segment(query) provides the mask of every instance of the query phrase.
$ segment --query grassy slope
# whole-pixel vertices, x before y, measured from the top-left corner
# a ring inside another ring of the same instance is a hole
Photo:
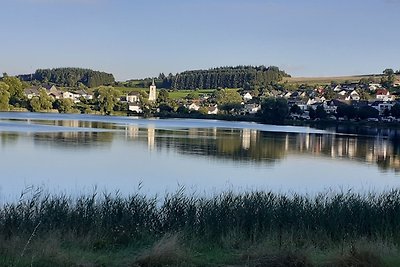
[[[296,77],[284,78],[284,83],[285,81],[291,84],[295,83],[302,84],[329,84],[333,81],[340,83],[347,81],[356,82],[363,78],[372,78],[377,82],[379,82],[381,78],[381,75],[357,75],[353,76],[348,76],[326,77]]]
[[[213,89],[203,89],[199,90],[184,90],[170,91],[168,96],[172,99],[181,99],[185,98],[188,94],[192,94],[197,98],[198,98],[200,94],[210,94],[215,90]],[[113,87],[116,89],[120,91],[122,95],[127,94],[131,92],[137,92],[144,91],[149,92],[149,88],[141,88],[121,87]],[[161,89],[163,88],[158,88],[158,92]],[[238,90],[236,89],[228,89],[231,90]]]

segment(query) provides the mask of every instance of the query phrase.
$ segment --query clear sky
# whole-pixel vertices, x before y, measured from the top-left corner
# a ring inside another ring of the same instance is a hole
[[[186,70],[230,65],[277,65],[294,76],[326,76],[380,73],[386,68],[400,69],[400,0],[0,0],[0,71],[12,74],[30,73],[39,68],[68,67],[84,67],[113,73],[118,80],[156,76],[161,72],[174,73]]]

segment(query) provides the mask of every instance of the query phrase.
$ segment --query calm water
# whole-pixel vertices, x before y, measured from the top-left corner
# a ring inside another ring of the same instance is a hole
[[[212,193],[228,189],[235,190],[262,189],[285,192],[313,193],[327,189],[364,191],[371,190],[378,191],[400,186],[400,145],[397,131],[369,129],[353,131],[346,129],[319,130],[303,127],[292,127],[263,125],[252,123],[174,119],[168,120],[94,116],[27,113],[0,113],[0,200],[18,197],[22,190],[32,185],[41,186],[51,191],[78,194],[95,190],[113,192],[118,190],[123,194],[135,192],[139,186],[144,193],[163,194],[183,186],[189,191]]]

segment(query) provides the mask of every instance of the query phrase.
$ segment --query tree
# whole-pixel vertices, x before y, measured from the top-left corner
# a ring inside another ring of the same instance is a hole
[[[15,106],[16,105],[20,104],[24,101],[25,95],[24,97],[23,84],[17,77],[7,76],[1,80],[9,86],[8,90],[10,94],[10,104]]]
[[[196,95],[194,93],[191,93],[187,94],[185,98],[189,100],[192,100],[196,98]]]
[[[290,109],[290,113],[295,114],[302,114],[302,111],[300,107],[296,104],[294,104]]]
[[[383,72],[383,73],[385,76],[386,77],[382,77],[381,82],[382,83],[384,87],[388,88],[392,87],[395,80],[395,74],[393,70],[394,69],[385,69]]]
[[[383,73],[384,74],[387,76],[390,76],[394,74],[394,70],[389,68],[388,68],[384,70]]]
[[[169,104],[165,103],[161,103],[158,108],[159,108],[159,112],[166,112],[168,113],[173,111],[174,110]]]
[[[10,94],[8,91],[8,85],[3,82],[0,82],[0,111],[8,111],[9,109],[9,104]]]
[[[391,115],[397,118],[400,118],[400,105],[399,103],[395,103],[397,104],[393,105],[390,111],[391,111]]]
[[[336,94],[333,89],[329,89],[327,88],[324,93],[324,95],[325,99],[326,99],[330,100],[335,98]]]
[[[379,116],[379,111],[376,109],[370,106],[364,106],[360,108],[359,109],[357,113],[357,114],[359,118],[365,120],[363,119],[372,118],[378,118]]]
[[[227,111],[236,110],[240,109],[242,100],[242,98],[239,93],[235,90],[221,89],[223,90],[216,90],[214,93],[216,100],[217,104],[218,104],[220,109],[223,110]]]
[[[35,112],[39,112],[41,110],[41,106],[40,101],[38,97],[34,97],[29,101],[30,109],[31,111]]]
[[[267,98],[263,103],[261,109],[262,116],[265,122],[271,123],[282,124],[283,124],[285,119],[288,115],[289,111],[288,105],[286,100],[282,98]]]
[[[314,110],[311,106],[308,110],[308,114],[311,120],[312,118],[312,120],[316,119],[316,110]]]
[[[239,93],[235,90],[221,89],[222,90],[217,90],[214,92],[214,96],[215,96],[217,104],[223,106],[223,105],[232,104],[239,104],[242,102],[242,98]]]
[[[4,82],[0,81],[0,90],[2,90],[9,91],[9,87],[8,84],[7,84]]]
[[[347,117],[348,119],[352,119],[356,117],[357,113],[355,107],[351,105],[347,105],[343,104],[345,105],[339,105],[336,110],[338,117]]]
[[[112,85],[115,81],[114,76],[111,74],[103,72],[90,70],[91,69],[71,68],[57,68],[53,69],[39,69],[32,75],[28,75],[28,78],[26,75],[20,76],[26,80],[30,80],[33,75],[33,79],[37,80],[43,83],[51,82],[60,86],[77,86],[81,83],[89,87],[96,87],[102,85]]]
[[[369,81],[367,78],[361,78],[359,82],[360,85],[368,85]]]
[[[169,92],[165,89],[161,89],[158,94],[157,98],[157,102],[160,103],[164,103],[168,102],[169,98]]]
[[[172,77],[167,78],[171,86],[167,88],[182,89],[191,89],[202,88],[206,89],[219,88],[243,88],[249,90],[255,86],[262,87],[272,82],[278,82],[284,77],[289,77],[289,75],[277,67],[272,66],[268,67],[262,66],[237,66],[235,67],[223,67],[204,70],[186,71],[178,74]]]
[[[315,111],[315,117],[321,119],[325,119],[327,117],[327,113],[322,105],[321,105],[317,106],[317,107]]]
[[[180,106],[179,106],[176,112],[180,114],[187,114],[189,113],[189,109],[186,107],[182,105]]]
[[[73,108],[73,101],[70,99],[57,99],[54,104],[54,106],[59,112],[60,113],[68,113],[72,112]]]
[[[46,91],[44,89],[40,89],[39,92],[39,96],[40,106],[42,110],[48,110],[52,108],[52,104],[53,100],[50,96],[48,96]]]
[[[106,115],[110,115],[117,101],[117,97],[119,97],[119,93],[116,89],[111,86],[101,86],[95,90],[95,97],[97,98],[98,102],[98,107],[101,112]]]

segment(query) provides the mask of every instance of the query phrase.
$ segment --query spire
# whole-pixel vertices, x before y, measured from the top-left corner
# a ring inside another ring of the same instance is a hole
[[[152,86],[155,86],[155,82],[154,77],[152,81]]]

